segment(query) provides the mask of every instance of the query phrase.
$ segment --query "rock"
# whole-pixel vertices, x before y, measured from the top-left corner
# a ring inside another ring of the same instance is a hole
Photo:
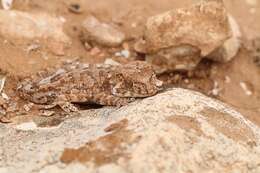
[[[229,16],[229,21],[232,32],[232,37],[226,41],[225,42],[222,46],[211,53],[208,57],[210,59],[220,62],[225,63],[232,60],[237,54],[241,46],[241,39],[242,35],[240,29],[240,28],[235,19],[230,15]]]
[[[166,48],[184,45],[190,45],[199,48],[202,56],[206,56],[214,50],[219,47],[231,36],[231,32],[228,20],[227,13],[222,0],[204,0],[197,4],[196,4],[189,8],[185,8],[169,11],[149,18],[146,24],[145,37],[148,52],[154,52],[159,50],[163,48]]]
[[[120,63],[110,58],[107,58],[104,62],[104,64],[115,66],[121,65],[120,64]]]
[[[147,60],[151,62],[171,61],[162,64],[168,64],[167,70],[193,70],[203,57],[208,55],[213,51],[221,46],[225,41],[231,37],[231,30],[229,25],[227,13],[222,0],[203,0],[203,1],[190,7],[173,10],[151,17],[147,20],[146,27],[144,34],[144,40],[136,42],[135,49],[136,51],[147,54]],[[155,58],[162,58],[161,55],[167,53],[168,55],[161,60],[155,60]],[[164,71],[165,67],[161,70]]]
[[[260,128],[252,123],[230,107],[220,102],[193,91],[176,88],[146,99],[135,102],[119,109],[109,108],[103,108],[95,110],[88,110],[81,112],[81,116],[68,119],[60,124],[57,128],[38,128],[29,130],[17,129],[18,125],[12,124],[1,127],[4,131],[0,131],[0,149],[3,153],[4,159],[0,159],[0,167],[7,172],[27,172],[56,173],[87,172],[91,173],[102,172],[127,172],[140,173],[147,172],[162,173],[173,172],[177,173],[190,172],[196,173],[207,172],[224,172],[228,173],[243,172],[256,173],[260,171]]]
[[[61,42],[65,42],[65,43],[70,41],[69,37],[63,32],[63,24],[60,20],[60,19],[52,17],[47,14],[42,13],[36,14],[32,14],[24,12],[17,11],[11,10],[13,11],[8,11],[0,10],[0,23],[1,21],[0,34],[3,36],[7,36],[21,38],[34,39],[36,38],[49,39],[53,41]]]
[[[13,0],[1,0],[1,3],[4,10],[10,10],[12,6]]]
[[[198,48],[187,45],[182,45],[182,46],[163,49],[154,54],[148,54],[146,57],[146,61],[153,65],[154,69],[157,74],[160,74],[169,71],[169,72],[174,70],[175,71],[189,70],[193,70],[195,69],[202,58],[200,54],[201,52]]]
[[[252,44],[249,49],[251,49],[253,55],[253,59],[256,64],[256,65],[260,66],[260,38],[255,38],[252,42]]]
[[[13,11],[0,10],[0,24],[1,22],[0,31],[0,35],[7,39],[11,38],[31,40],[36,39],[44,40],[48,43],[47,45],[51,47],[52,43],[57,47],[62,48],[66,47],[66,45],[70,44],[70,39],[63,31],[63,23],[57,18],[48,15],[44,13],[32,14],[24,12],[12,10]]]
[[[83,12],[81,8],[81,5],[76,3],[73,3],[69,5],[68,10],[73,13],[78,14],[82,13]]]
[[[83,22],[82,27],[83,25],[83,29],[82,40],[84,40],[88,42],[92,42],[100,44],[104,46],[107,46],[112,47],[121,45],[122,43],[125,39],[125,34],[118,29],[111,25],[105,23],[101,23],[98,19],[93,16],[88,16]]]

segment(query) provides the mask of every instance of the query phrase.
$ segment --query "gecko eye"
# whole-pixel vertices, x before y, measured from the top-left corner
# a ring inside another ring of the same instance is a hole
[[[37,104],[44,104],[48,102],[48,100],[46,96],[42,95],[37,95],[37,94],[33,96],[32,101],[33,102]]]

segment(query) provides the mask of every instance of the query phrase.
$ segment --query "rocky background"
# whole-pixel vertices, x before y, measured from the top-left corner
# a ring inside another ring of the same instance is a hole
[[[140,0],[95,0],[2,0],[2,7],[0,11],[0,131],[0,172],[134,172],[174,172],[178,173],[195,172],[260,172],[260,77],[260,21],[260,2],[256,0],[181,0]],[[123,64],[136,60],[146,61],[153,66],[158,78],[164,82],[164,90],[155,96],[136,101],[122,108],[108,107],[88,108],[77,113],[65,116],[58,113],[44,115],[33,109],[33,105],[19,98],[16,93],[17,83],[27,76],[31,76],[46,68],[59,67],[63,62],[72,60],[95,64]]]

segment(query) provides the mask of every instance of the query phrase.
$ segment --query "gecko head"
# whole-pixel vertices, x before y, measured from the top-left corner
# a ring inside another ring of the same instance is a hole
[[[31,83],[27,81],[23,81],[18,87],[17,89],[19,93],[22,98],[30,101],[36,104],[45,104],[53,102],[53,101],[55,97],[56,96],[54,92],[49,91],[45,91],[45,92],[40,90],[38,85],[34,84],[36,83]]]
[[[118,66],[115,70],[115,72],[112,76],[111,80],[112,88],[112,94],[118,97],[122,97],[127,98],[131,97],[135,98],[139,98],[146,97],[154,95],[159,91],[162,86],[162,81],[158,80],[155,73],[150,65],[144,62],[142,62],[136,61],[138,62],[133,62],[122,66]]]

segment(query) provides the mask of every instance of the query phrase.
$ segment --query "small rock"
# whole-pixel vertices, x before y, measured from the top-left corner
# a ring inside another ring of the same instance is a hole
[[[220,93],[222,89],[220,87],[218,82],[216,81],[214,81],[214,85],[213,89],[209,92],[209,95],[218,96]]]
[[[14,0],[1,0],[2,5],[3,9],[7,10],[11,9],[13,1]]]
[[[129,58],[130,57],[130,53],[129,50],[123,50],[119,52],[117,52],[116,51],[115,56],[120,57]]]
[[[82,10],[80,5],[75,3],[71,4],[70,4],[68,8],[70,12],[78,14],[82,13]]]
[[[130,52],[127,50],[122,50],[121,53],[122,56],[126,58],[129,58],[130,56]]]
[[[31,44],[27,47],[26,51],[29,55],[30,52],[38,50],[40,47],[41,46],[37,43],[33,43]]]
[[[82,36],[85,41],[93,42],[106,46],[112,47],[121,45],[122,43],[125,39],[125,34],[116,28],[111,25],[109,25],[105,23],[101,23],[98,19],[93,16],[88,16],[83,22],[82,27],[83,25],[83,34]]]
[[[84,47],[87,51],[91,50],[92,46],[87,42],[84,42]]]
[[[107,58],[104,63],[105,64],[115,66],[120,65],[120,63],[110,58]]]
[[[247,96],[249,96],[253,95],[253,92],[249,89],[249,85],[245,82],[240,82],[240,86],[243,90]]]
[[[6,79],[6,76],[2,75],[0,75],[0,93],[3,91]]]
[[[241,46],[241,39],[242,35],[239,26],[234,18],[230,15],[229,16],[229,21],[233,36],[225,42],[222,46],[211,53],[208,57],[208,58],[216,61],[225,63],[233,59],[237,54]]]
[[[230,83],[231,81],[230,77],[229,76],[225,76],[225,78],[224,82],[226,83]]]
[[[10,99],[8,95],[5,93],[3,93],[1,94],[4,99],[9,100]]]

